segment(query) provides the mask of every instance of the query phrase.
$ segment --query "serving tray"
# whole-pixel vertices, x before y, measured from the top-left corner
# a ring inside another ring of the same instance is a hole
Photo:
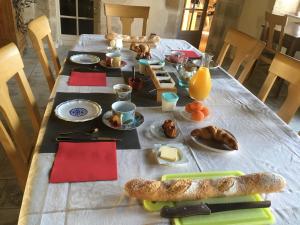
[[[247,209],[231,211],[214,213],[210,215],[200,215],[182,218],[176,218],[172,220],[172,224],[177,225],[244,225],[254,225],[271,224],[275,223],[275,219],[270,209],[268,208],[263,208],[259,209]],[[166,180],[187,178],[194,179],[206,179],[222,177],[227,176],[240,176],[245,174],[239,171],[219,171],[217,172],[189,173],[177,174],[171,174],[163,175],[161,179],[162,181]],[[212,203],[225,203],[234,202],[257,201],[263,201],[262,197],[258,194],[254,195],[244,196],[227,197],[213,198],[207,199],[201,202]],[[172,202],[159,202],[143,201],[144,208],[148,211],[159,211],[162,207],[166,205],[171,206],[179,205],[196,204],[202,201],[198,201]]]

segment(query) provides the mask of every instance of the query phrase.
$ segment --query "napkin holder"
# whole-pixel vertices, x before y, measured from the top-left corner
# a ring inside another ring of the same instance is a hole
[[[157,90],[156,95],[157,95],[156,98],[157,102],[161,102],[161,96],[163,92],[172,92],[177,93],[177,89],[175,85],[175,81],[172,79],[170,75],[169,75],[164,79],[160,78],[155,74],[160,73],[164,73],[168,74],[169,73],[158,71],[156,71],[153,69],[148,65],[145,70],[147,76],[148,75],[149,75],[154,85],[156,90]]]

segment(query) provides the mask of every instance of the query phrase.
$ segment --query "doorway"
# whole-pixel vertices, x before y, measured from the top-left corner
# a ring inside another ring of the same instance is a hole
[[[182,14],[181,23],[177,34],[177,38],[186,40],[194,46],[202,51],[205,51],[206,45],[208,39],[212,18],[213,17],[217,1],[218,0],[185,0],[184,5],[183,13]]]

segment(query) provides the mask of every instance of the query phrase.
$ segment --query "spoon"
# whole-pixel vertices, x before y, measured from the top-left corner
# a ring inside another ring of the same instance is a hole
[[[132,66],[133,76],[134,81],[135,79],[135,66]]]
[[[87,135],[91,135],[95,134],[99,132],[99,128],[95,127],[97,128],[90,129],[92,130],[84,131],[76,131],[64,132],[58,134],[60,135],[67,135],[71,134],[82,133]]]

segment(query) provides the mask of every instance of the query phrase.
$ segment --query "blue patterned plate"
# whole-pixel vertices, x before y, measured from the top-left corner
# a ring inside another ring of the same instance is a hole
[[[55,115],[59,118],[66,121],[75,122],[82,122],[91,120],[98,117],[101,114],[102,110],[101,106],[97,103],[89,100],[81,99],[73,99],[75,100],[71,100],[64,102],[63,102],[56,106],[55,111]]]

